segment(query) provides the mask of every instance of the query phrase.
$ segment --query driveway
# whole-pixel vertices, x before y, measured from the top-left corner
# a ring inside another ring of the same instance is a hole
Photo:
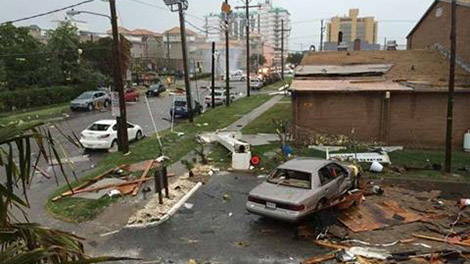
[[[192,196],[188,202],[194,205],[190,210],[184,207],[168,221],[159,226],[142,229],[124,229],[102,241],[92,252],[96,255],[103,255],[124,256],[141,258],[147,261],[162,261],[156,263],[188,263],[189,259],[194,259],[201,263],[297,263],[306,258],[322,252],[308,240],[301,240],[297,238],[295,225],[267,219],[247,213],[245,208],[248,192],[261,181],[254,175],[239,173],[221,173],[214,176]],[[223,199],[224,194],[228,195],[229,199]],[[122,263],[140,263],[128,261]]]

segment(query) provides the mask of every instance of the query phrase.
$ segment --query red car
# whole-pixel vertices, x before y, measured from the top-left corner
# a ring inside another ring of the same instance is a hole
[[[137,102],[139,99],[140,95],[137,89],[132,88],[130,89],[126,89],[125,96],[125,101],[128,102]]]

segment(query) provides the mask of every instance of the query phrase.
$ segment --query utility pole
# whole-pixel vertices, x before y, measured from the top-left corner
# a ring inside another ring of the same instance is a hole
[[[216,47],[215,42],[212,42],[212,63],[211,74],[212,72],[211,81],[211,98],[212,108],[215,108],[215,71],[215,49]]]
[[[123,79],[122,72],[121,55],[119,35],[118,29],[116,8],[116,4],[115,0],[109,0],[110,5],[111,19],[113,39],[114,49],[114,60],[115,65],[114,70],[114,81],[115,89],[117,89],[119,96],[119,108],[120,106],[119,116],[116,117],[117,124],[118,144],[118,149],[123,153],[129,153],[129,147],[127,126],[126,109],[125,100]]]
[[[169,69],[170,67],[169,68],[170,62],[170,42],[169,35],[167,32],[166,36],[167,42],[167,55],[166,53],[167,61],[167,65]]]
[[[230,10],[230,5],[228,4],[228,0],[225,0],[225,2],[222,8],[225,14],[225,41],[226,49],[225,53],[226,57],[226,78],[225,76],[226,82],[226,106],[229,107],[230,105],[230,71],[229,56],[230,58],[229,49],[229,20],[228,22]]]
[[[187,46],[186,39],[185,20],[183,7],[183,3],[179,1],[178,6],[178,8],[180,24],[180,31],[182,44],[183,66],[184,73],[184,77],[186,92],[186,96],[188,111],[189,122],[193,122],[193,112],[192,99],[190,81],[189,74]]]
[[[250,8],[262,7],[260,5],[256,5],[250,6],[249,4],[250,0],[246,0],[245,2],[245,6],[238,6],[234,8],[239,9],[244,8],[246,13],[246,18],[245,16],[246,22],[245,21],[246,27],[246,52],[247,50],[246,57],[246,65],[247,71],[246,69],[247,75],[247,79],[246,77],[247,85],[247,97],[250,97],[250,74],[251,70],[250,59],[250,16],[249,12]]]
[[[326,28],[324,26],[324,21],[322,18],[321,23],[321,28],[320,43],[320,51],[323,51],[323,43],[324,33]]]
[[[454,99],[455,77],[456,53],[456,44],[457,10],[457,4],[456,0],[452,0],[451,27],[451,33],[450,37],[451,45],[451,52],[449,78],[448,104],[447,115],[446,143],[445,166],[445,172],[451,173],[452,157],[452,149],[453,127],[453,107]]]
[[[281,76],[283,82],[284,80],[284,21],[282,18],[281,23]]]

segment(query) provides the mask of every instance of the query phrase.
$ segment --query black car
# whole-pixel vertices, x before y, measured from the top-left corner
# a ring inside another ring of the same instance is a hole
[[[148,97],[153,96],[157,96],[161,94],[161,93],[166,91],[166,87],[163,84],[159,83],[160,84],[155,84],[151,85],[147,91],[146,90],[146,94]]]

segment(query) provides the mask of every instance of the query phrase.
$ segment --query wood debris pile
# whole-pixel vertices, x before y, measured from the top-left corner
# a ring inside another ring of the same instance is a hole
[[[57,201],[65,197],[71,197],[97,200],[106,195],[111,195],[109,196],[118,195],[123,196],[132,194],[135,197],[139,192],[143,183],[153,179],[150,175],[150,170],[158,168],[159,164],[154,160],[144,161],[145,162],[129,165],[124,164],[115,168],[110,169],[91,179],[87,180],[81,184],[53,198],[53,201]]]
[[[398,263],[463,263],[470,260],[470,208],[455,201],[443,199],[439,191],[419,192],[392,186],[383,187],[384,193],[380,195],[375,195],[367,189],[371,186],[363,186],[364,199],[349,208],[331,208],[319,213],[313,224],[299,227],[297,234],[303,238],[314,238],[315,244],[326,249],[325,254],[306,259],[303,263]]]

